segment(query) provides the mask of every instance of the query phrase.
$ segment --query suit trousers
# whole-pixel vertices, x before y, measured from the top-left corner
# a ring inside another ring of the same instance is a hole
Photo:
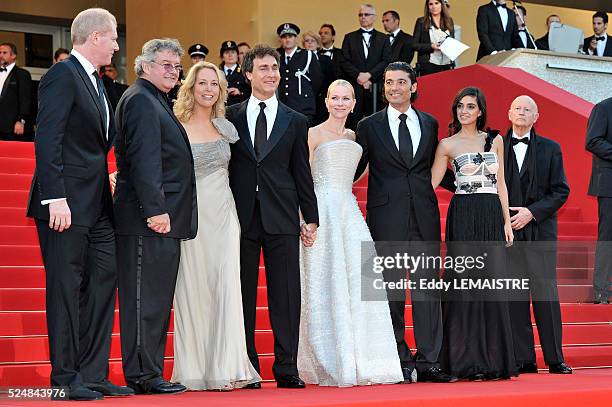
[[[601,293],[607,296],[610,292],[610,279],[612,276],[612,197],[598,197],[598,240],[596,250],[593,284],[595,294]]]
[[[248,356],[255,369],[260,373],[260,366],[255,344],[256,313],[260,256],[262,249],[264,257],[269,315],[274,337],[274,348],[275,360],[272,368],[275,378],[281,378],[288,375],[297,375],[297,358],[301,302],[300,272],[299,265],[299,235],[270,235],[263,229],[260,204],[257,200],[249,228],[243,229],[240,246],[241,268],[241,284],[245,330]]]
[[[117,235],[118,276],[121,342],[124,376],[128,384],[142,384],[162,377],[169,319],[172,306],[180,258],[180,239],[157,236],[145,236]]]
[[[417,288],[411,291],[413,325],[416,345],[416,352],[413,356],[405,339],[405,292],[401,293],[399,299],[396,290],[387,290],[391,318],[399,356],[402,367],[422,371],[439,366],[438,360],[442,344],[442,320],[440,294],[432,290],[421,290]],[[409,248],[408,254],[419,256],[423,250],[428,251],[427,255],[439,255],[439,244],[435,242],[422,243],[424,238],[418,228],[417,217],[412,204],[409,220],[407,243],[402,245],[404,249]],[[406,277],[406,269],[387,269],[383,271],[384,282],[397,282]],[[438,277],[437,270],[423,270],[409,276],[410,280],[418,284],[419,279],[433,279]],[[379,253],[379,255],[394,256],[398,251],[391,248],[388,253]],[[429,253],[432,249],[432,243],[438,249],[438,253]],[[422,242],[412,244],[409,242]]]
[[[101,382],[108,377],[108,364],[114,315],[117,279],[114,229],[108,216],[102,214],[91,228],[74,225],[60,233],[49,228],[48,221],[35,219],[46,273],[46,310],[51,367],[51,386],[77,386],[85,382]]]
[[[562,350],[562,321],[558,294],[556,274],[556,251],[546,250],[539,248],[529,249],[526,242],[518,242],[516,246],[512,248],[508,257],[510,271],[512,278],[528,278],[530,291],[523,290],[516,293],[517,297],[510,300],[509,307],[513,336],[515,359],[519,365],[531,363],[536,363],[535,347],[530,308],[530,293],[533,306],[533,312],[536,323],[546,365],[556,364],[564,362]]]

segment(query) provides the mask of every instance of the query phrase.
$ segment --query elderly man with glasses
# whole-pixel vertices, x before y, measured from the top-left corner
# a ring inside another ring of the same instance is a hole
[[[195,238],[197,230],[197,207],[193,159],[187,134],[170,109],[166,94],[174,87],[181,69],[180,59],[184,51],[175,39],[153,39],[144,44],[141,55],[135,59],[135,69],[138,79],[123,95],[117,107],[116,123],[117,133],[115,148],[118,170],[114,202],[117,248],[122,353],[124,373],[127,385],[140,394],[154,393],[165,394],[186,391],[185,386],[163,380],[164,357],[167,333],[180,257],[180,240]]]

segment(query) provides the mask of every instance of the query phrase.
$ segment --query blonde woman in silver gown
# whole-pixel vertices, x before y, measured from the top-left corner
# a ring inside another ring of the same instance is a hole
[[[330,85],[325,101],[329,114],[328,120],[309,130],[309,142],[311,165],[318,206],[320,225],[313,246],[303,248],[301,259],[301,311],[298,362],[299,373],[305,382],[325,386],[345,387],[359,385],[397,383],[404,380],[397,349],[387,301],[361,301],[361,258],[362,242],[373,240],[352,191],[353,179],[359,161],[362,155],[362,147],[355,141],[355,132],[345,128],[345,122],[355,103],[354,90],[350,83],[339,79]]]
[[[198,233],[195,239],[182,242],[180,264],[174,302],[174,365],[172,380],[181,383],[191,390],[232,390],[262,380],[249,361],[246,350],[241,295],[239,254],[240,228],[234,201],[228,182],[228,165],[230,157],[230,144],[240,140],[237,131],[231,123],[224,118],[227,83],[222,73],[212,63],[200,62],[192,67],[180,90],[174,109],[177,117],[187,131],[194,159],[198,205]]]

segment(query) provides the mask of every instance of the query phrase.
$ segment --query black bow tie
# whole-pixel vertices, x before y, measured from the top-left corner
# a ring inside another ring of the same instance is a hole
[[[530,141],[530,139],[529,137],[525,137],[521,138],[512,137],[511,143],[512,141],[512,146],[514,146],[520,143],[525,143],[523,144],[529,145]]]
[[[7,68],[5,67],[0,67],[0,72],[6,72],[7,70]]]
[[[495,3],[496,7],[500,8],[504,8],[506,7],[505,4],[496,3],[496,5]]]
[[[388,35],[389,38],[394,38],[395,36],[395,34],[393,33],[391,33],[389,34]]]
[[[360,33],[363,34],[367,34],[371,35],[373,30],[368,31],[364,29],[360,29]]]
[[[598,41],[603,41],[607,38],[604,36],[597,37],[596,35],[595,40]]]

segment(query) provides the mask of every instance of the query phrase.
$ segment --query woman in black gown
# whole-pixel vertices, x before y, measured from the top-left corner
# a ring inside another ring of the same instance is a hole
[[[434,188],[438,186],[449,164],[454,169],[457,188],[449,206],[446,228],[446,238],[449,256],[482,256],[484,267],[463,270],[456,266],[454,270],[445,270],[445,281],[477,280],[503,278],[505,273],[505,246],[512,244],[513,236],[510,220],[507,191],[504,180],[503,149],[502,137],[495,133],[484,131],[487,115],[486,103],[483,93],[477,88],[465,88],[455,97],[452,108],[453,120],[450,137],[443,139],[438,146],[432,172],[432,183]],[[508,378],[517,375],[506,290],[456,289],[445,293],[443,308],[444,338],[441,356],[441,363],[447,373],[472,380],[491,380]]]

